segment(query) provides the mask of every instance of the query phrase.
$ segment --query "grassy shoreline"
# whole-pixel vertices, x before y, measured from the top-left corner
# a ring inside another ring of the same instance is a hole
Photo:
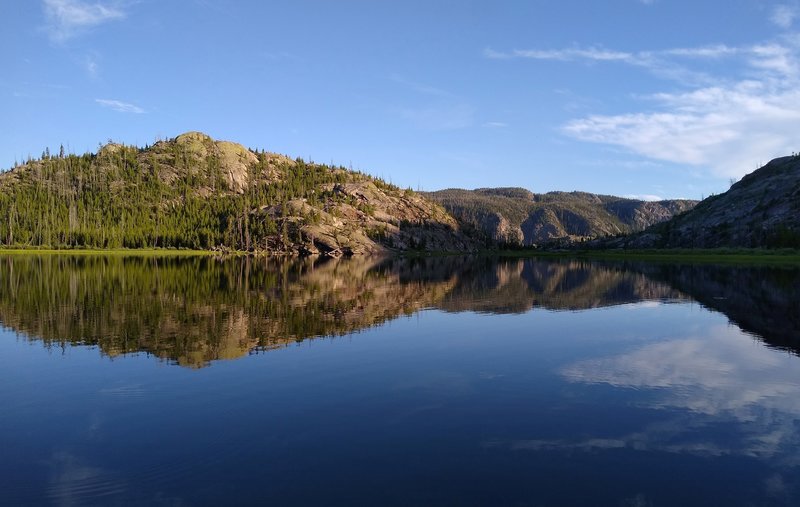
[[[800,251],[792,249],[766,250],[760,249],[722,249],[618,250],[586,250],[564,251],[539,251],[535,250],[497,251],[498,256],[504,257],[545,258],[563,259],[572,258],[596,260],[664,262],[679,263],[749,264],[787,264],[800,265]]]
[[[531,249],[507,250],[489,249],[471,253],[435,251],[429,252],[418,251],[394,252],[395,256],[409,258],[440,257],[465,255],[475,255],[487,257],[561,259],[576,259],[622,261],[639,261],[685,263],[769,264],[800,265],[800,250],[790,249],[767,250],[763,249],[723,249],[619,250],[535,250]],[[233,251],[223,252],[207,250],[173,249],[104,249],[0,248],[0,255],[61,255],[82,256],[86,255],[99,256],[107,255],[122,256],[210,256],[223,255],[228,256],[253,255],[253,253]]]
[[[44,248],[40,249],[32,248],[0,248],[0,255],[69,255],[73,256],[90,255],[100,256],[107,255],[138,256],[203,256],[220,254],[218,252],[207,250],[156,249],[78,249],[60,249]]]

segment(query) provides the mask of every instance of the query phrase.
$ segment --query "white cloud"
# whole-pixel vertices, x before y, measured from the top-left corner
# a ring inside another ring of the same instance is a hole
[[[99,70],[99,66],[95,58],[91,56],[86,58],[85,63],[86,70],[88,75],[93,79],[97,77]]]
[[[774,8],[771,15],[770,20],[772,22],[780,28],[787,29],[791,27],[794,21],[798,16],[798,9],[796,5],[779,5]]]
[[[777,77],[794,78],[798,76],[798,62],[797,47],[790,47],[786,45],[773,43],[769,44],[757,45],[752,47],[748,56],[748,62],[752,67],[775,74]]]
[[[630,199],[645,201],[650,201],[652,202],[665,200],[661,196],[650,194],[628,194],[623,197]]]
[[[99,3],[90,3],[77,0],[43,0],[43,7],[46,19],[46,24],[45,28],[52,40],[58,42],[64,42],[82,31],[113,20],[123,19],[126,15],[120,8]]]
[[[483,126],[489,128],[503,128],[508,127],[508,124],[504,122],[492,121],[487,122],[483,123]]]
[[[740,177],[772,159],[798,150],[796,133],[800,124],[800,39],[785,36],[777,40],[749,46],[733,47],[724,44],[656,51],[620,52],[606,49],[520,50],[504,53],[486,50],[485,55],[490,58],[519,58],[566,61],[585,60],[594,62],[615,61],[646,69],[658,77],[676,80],[686,91],[671,91],[639,97],[646,109],[609,115],[592,114],[567,122],[562,128],[563,133],[581,140],[617,146],[647,158],[709,169],[716,178]],[[709,65],[699,72],[691,67],[703,62],[726,59],[725,70],[716,75],[707,75]]]
[[[488,48],[484,49],[483,54],[486,58],[495,59],[528,59],[566,61],[586,60],[601,62],[617,61],[647,67],[658,67],[667,63],[662,58],[669,57],[676,57],[713,59],[735,55],[741,52],[740,48],[732,47],[722,44],[688,48],[674,48],[658,51],[640,51],[634,52],[618,51],[596,46],[585,48],[577,47],[557,49],[515,49],[508,52],[502,52]]]
[[[106,99],[95,99],[95,102],[103,106],[119,112],[128,113],[141,114],[146,112],[145,110],[133,104],[124,102],[118,100]]]
[[[616,61],[633,62],[637,56],[631,53],[612,51],[593,47],[591,48],[575,48],[551,50],[540,50],[536,49],[522,50],[516,49],[510,52],[499,52],[489,48],[485,49],[483,53],[485,57],[493,59],[509,59],[520,58],[546,60],[568,61],[575,60]]]
[[[696,58],[717,58],[735,55],[739,53],[741,49],[721,44],[706,46],[691,48],[674,48],[659,52],[660,54],[668,56],[678,56]]]
[[[800,90],[781,86],[770,86],[760,82],[743,81],[729,86],[707,87],[684,93],[662,93],[651,97],[661,106],[660,111],[614,115],[594,115],[570,121],[562,129],[569,135],[582,140],[620,146],[645,157],[677,163],[708,167],[717,177],[740,177],[772,158],[796,151],[797,129],[800,124]]]
[[[683,60],[693,61],[698,59],[715,60],[736,55],[741,50],[724,45],[712,45],[692,48],[674,48],[658,51],[639,51],[635,52],[617,51],[595,46],[585,48],[577,47],[558,49],[515,49],[508,52],[497,51],[489,48],[483,50],[483,54],[485,58],[502,60],[521,59],[543,60],[567,62],[572,61],[580,61],[592,63],[622,63],[646,69],[658,77],[669,79],[688,85],[708,83],[713,80],[703,71],[692,70],[684,64]]]

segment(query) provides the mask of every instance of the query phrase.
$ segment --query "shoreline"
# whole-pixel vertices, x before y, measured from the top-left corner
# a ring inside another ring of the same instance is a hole
[[[0,248],[0,255],[72,255],[76,256],[89,255],[96,255],[100,256],[107,255],[138,256],[208,256],[220,253],[209,250],[155,249],[83,249],[77,248],[73,249],[35,248]]]
[[[622,261],[638,261],[684,263],[745,264],[790,264],[800,266],[800,251],[792,249],[744,249],[719,248],[715,249],[678,249],[618,250],[595,250],[553,251],[519,250],[497,251],[499,257],[568,259],[576,259]]]
[[[459,256],[465,255],[486,257],[515,258],[572,259],[623,261],[639,261],[693,263],[739,263],[762,264],[791,264],[800,266],[800,250],[790,249],[742,249],[718,248],[718,249],[612,250],[576,250],[488,249],[469,252],[429,251],[411,251],[387,252],[389,257],[408,258],[417,258]],[[180,257],[203,256],[242,256],[288,258],[293,256],[280,255],[264,252],[228,251],[175,249],[104,249],[0,248],[0,255],[54,255],[77,256],[161,256]]]

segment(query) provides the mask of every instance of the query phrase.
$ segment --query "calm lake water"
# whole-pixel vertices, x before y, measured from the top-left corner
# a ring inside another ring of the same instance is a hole
[[[797,269],[452,258],[376,261],[362,260],[278,262],[248,259],[120,257],[11,256],[0,259],[0,505],[482,505],[579,506],[799,505],[800,494],[800,273]]]

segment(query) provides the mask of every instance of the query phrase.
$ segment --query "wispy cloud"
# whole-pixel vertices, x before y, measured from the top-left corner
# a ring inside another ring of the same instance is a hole
[[[465,128],[475,125],[475,108],[455,94],[449,91],[430,84],[413,80],[397,74],[391,74],[388,79],[399,86],[397,97],[409,102],[407,106],[391,108],[394,113],[404,120],[423,130],[453,130]]]
[[[486,48],[483,53],[485,57],[493,59],[513,59],[517,58],[566,61],[577,60],[610,61],[620,61],[632,63],[636,60],[636,55],[632,53],[612,51],[601,48],[591,47],[589,48],[572,48],[551,50],[531,49],[520,50],[516,49],[509,52],[502,52],[494,50],[490,48]]]
[[[99,65],[96,58],[91,55],[86,57],[85,61],[85,65],[86,71],[89,77],[93,79],[97,78],[99,71]]]
[[[487,122],[483,123],[483,126],[489,128],[504,128],[508,127],[508,124],[504,122],[492,121]]]
[[[51,39],[56,42],[63,42],[86,30],[110,21],[123,19],[126,15],[120,7],[106,4],[85,2],[80,0],[43,0],[43,7],[46,20],[45,29]]]
[[[790,28],[800,13],[797,5],[791,5],[783,4],[775,7],[772,12],[770,19],[774,24],[781,28],[786,29]]]
[[[413,123],[419,128],[427,130],[452,130],[470,127],[475,124],[474,115],[475,112],[473,107],[463,104],[457,104],[450,106],[445,105],[417,108],[408,108],[400,109],[399,113],[401,117]]]
[[[678,81],[684,91],[670,91],[638,97],[643,107],[638,111],[612,115],[589,115],[569,121],[561,129],[567,135],[581,140],[617,146],[651,159],[707,168],[717,177],[740,177],[772,158],[797,151],[797,129],[800,124],[800,38],[785,36],[772,41],[746,46],[717,45],[648,51],[625,52],[599,48],[571,48],[560,50],[515,50],[509,53],[485,52],[488,58],[522,58],[539,60],[617,62],[645,69],[660,78]],[[725,61],[725,66],[699,65],[710,61]],[[717,74],[707,74],[709,68],[718,69]]]
[[[741,50],[738,48],[722,44],[715,45],[704,46],[689,48],[676,48],[654,53],[666,56],[677,56],[693,58],[711,58],[711,59],[737,55]],[[643,54],[655,54],[651,52]]]
[[[139,106],[133,104],[117,100],[109,99],[95,99],[95,102],[99,104],[104,107],[106,107],[118,112],[127,113],[141,114],[147,112]]]
[[[673,48],[657,51],[641,51],[631,52],[614,50],[602,47],[594,46],[584,48],[578,47],[555,49],[515,49],[505,52],[487,48],[483,52],[484,57],[492,59],[524,59],[566,61],[619,62],[656,69],[667,63],[664,59],[668,57],[680,57],[694,59],[714,59],[736,55],[742,51],[740,48],[732,47],[722,44],[685,48]]]
[[[629,194],[624,196],[629,199],[639,200],[644,201],[650,201],[652,202],[664,200],[661,196],[650,194]]]

